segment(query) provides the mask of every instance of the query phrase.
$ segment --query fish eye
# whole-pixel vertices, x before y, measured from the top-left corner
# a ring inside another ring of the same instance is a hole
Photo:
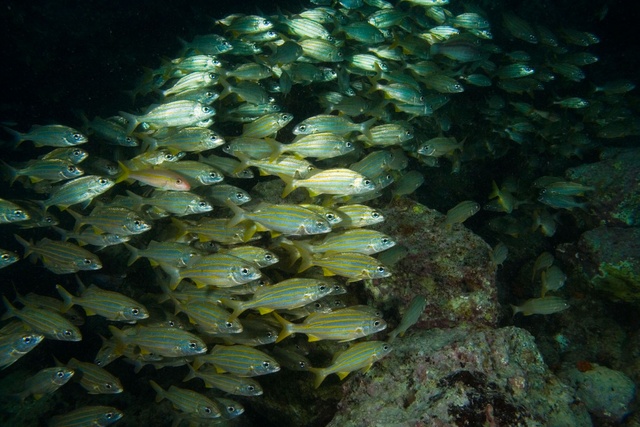
[[[113,418],[114,414],[115,413],[109,412],[104,415],[105,417],[105,418],[109,419]]]
[[[203,108],[202,106],[202,111],[207,114],[208,114],[212,111],[210,107],[206,106],[204,106]]]
[[[241,270],[241,274],[246,275],[248,275],[250,271],[249,270],[248,268],[244,267]]]
[[[354,145],[350,142],[348,140],[345,144],[345,146],[348,148],[350,148]]]
[[[73,138],[76,140],[81,140],[83,139],[83,135],[79,133],[75,133],[77,134],[73,134]]]
[[[264,361],[263,360],[262,365],[265,368],[269,368],[271,364],[270,363],[269,361]]]
[[[14,210],[14,215],[18,216],[22,216],[24,214],[22,210],[18,209]]]
[[[135,227],[136,225],[137,227],[142,225],[142,222],[139,220],[135,220],[134,223]]]
[[[53,217],[48,216],[44,218],[44,221],[48,223],[52,223],[53,221]]]
[[[170,320],[166,323],[171,327],[175,327],[176,326],[174,321]]]
[[[198,206],[202,208],[205,208],[207,205],[207,203],[203,201],[202,201],[198,203]]]
[[[270,254],[265,254],[264,259],[268,261],[269,261],[273,260],[273,256]]]
[[[104,386],[106,389],[110,389],[112,388],[112,384],[110,383],[105,383]]]
[[[332,36],[331,35],[327,36],[326,40],[330,42],[334,42],[335,40],[336,39]]]
[[[84,258],[86,259],[83,259],[83,263],[86,265],[88,265],[92,264],[92,260],[88,258]]]
[[[189,347],[189,348],[193,349],[197,348],[197,343],[194,341],[190,341],[188,345]]]
[[[322,308],[322,304],[318,302],[315,302],[314,304],[314,308],[318,309]]]
[[[205,407],[204,410],[204,412],[208,414],[212,413],[212,409],[209,407]]]
[[[424,102],[425,98],[424,96],[420,96],[419,99],[420,102]]]
[[[305,369],[306,367],[306,363],[303,361],[299,361],[298,364],[300,368]]]
[[[1,257],[3,260],[7,260],[11,258],[10,257],[8,254],[4,253],[1,256]]]
[[[239,192],[238,191],[235,195],[236,199],[240,200],[243,199],[244,195],[243,193]]]
[[[131,313],[137,316],[138,314],[139,316],[140,310],[137,308],[133,308],[131,311]]]
[[[218,75],[215,73],[209,73],[208,75],[210,79],[214,80],[218,78]]]
[[[102,178],[101,178],[98,180],[99,184],[104,185],[106,185],[108,181],[106,179]]]
[[[168,153],[164,154],[164,157],[166,161],[172,161],[174,157],[172,154]]]
[[[385,268],[381,266],[379,266],[376,268],[377,272],[382,273],[386,272],[385,271]]]
[[[71,331],[71,330],[66,329],[68,330],[64,330],[63,333],[64,336],[69,337],[73,335]]]
[[[321,221],[317,221],[316,224],[317,227],[323,227],[324,225],[325,224]]]
[[[31,340],[31,336],[26,336],[22,338],[22,342],[26,344],[29,344],[30,343],[32,339]]]
[[[319,288],[320,291],[322,291],[326,290],[326,286],[324,285],[320,285]]]
[[[384,350],[389,350],[390,348],[390,346],[385,344],[383,347]]]
[[[381,237],[381,241],[383,244],[387,244],[390,243],[390,239],[389,239],[385,237],[383,237],[382,239]]]
[[[379,320],[375,320],[377,321],[374,321],[374,326],[380,326],[381,322]]]
[[[56,372],[56,376],[59,378],[63,378],[65,375],[64,371],[60,370]]]
[[[68,171],[71,172],[75,172],[76,170],[75,166],[71,165],[70,164],[67,168]]]
[[[82,151],[77,149],[75,150],[73,150],[73,155],[76,156],[80,156],[82,155]]]
[[[305,125],[299,125],[298,128],[298,130],[302,132],[306,131],[307,126]]]
[[[229,406],[225,409],[227,409],[227,412],[232,413],[236,412],[235,411],[235,407],[233,406]]]
[[[225,325],[227,328],[231,328],[233,326],[232,322],[227,321],[226,323],[225,321]]]
[[[379,213],[375,211],[373,212],[372,212],[371,216],[376,219],[380,217],[380,213]]]
[[[247,388],[248,391],[254,391],[255,389],[256,388],[252,385],[248,385]]]
[[[134,141],[132,137],[127,136],[125,139],[126,142],[129,143],[133,143]]]
[[[412,134],[413,133],[409,130],[406,130],[405,133],[406,136],[411,136]]]
[[[216,178],[218,177],[217,173],[213,172],[210,172],[209,175],[210,178]]]
[[[265,334],[267,338],[269,338],[273,337],[273,333],[271,331],[267,331],[266,334]]]
[[[368,186],[372,184],[372,181],[368,179],[366,179],[363,181],[364,185]]]
[[[330,221],[335,219],[336,218],[334,214],[330,213],[328,213],[324,216],[329,220],[330,220]]]
[[[183,183],[182,179],[176,179],[175,182],[176,184],[181,185]]]

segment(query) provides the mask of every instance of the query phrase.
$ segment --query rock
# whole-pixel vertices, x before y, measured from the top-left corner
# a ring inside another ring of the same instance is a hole
[[[620,422],[625,415],[629,413],[631,404],[635,393],[635,386],[632,380],[621,372],[610,369],[593,363],[589,369],[582,372],[574,367],[564,370],[559,374],[562,379],[576,389],[576,394],[594,416],[616,422]]]
[[[638,180],[640,176],[640,149],[607,149],[601,156],[601,161],[569,169],[566,173],[568,179],[587,185],[596,187],[598,191],[594,193],[586,193],[589,201],[589,208],[602,223],[613,226],[640,226],[640,186]]]
[[[612,300],[640,304],[640,260],[638,256],[640,252],[640,228],[629,228],[599,227],[582,234],[577,245],[563,245],[560,250],[563,260],[574,265],[574,270],[586,277],[585,281],[589,283],[592,289],[601,292]]]
[[[549,371],[536,347],[533,337],[523,329],[512,327],[497,329],[475,329],[460,327],[452,329],[419,330],[393,342],[394,350],[389,356],[376,364],[368,374],[347,380],[343,388],[344,396],[338,405],[338,411],[329,426],[336,427],[375,426],[529,426],[591,426],[591,420],[584,405],[575,404],[575,393]]]
[[[409,199],[399,199],[383,210],[386,220],[377,229],[393,237],[399,244],[409,248],[407,255],[391,268],[392,276],[381,281],[375,281],[367,287],[374,300],[374,304],[388,310],[407,306],[415,295],[422,294],[427,298],[427,306],[417,327],[450,327],[466,323],[476,325],[497,326],[499,311],[495,281],[496,268],[491,259],[491,248],[479,237],[460,224],[455,224],[449,228],[443,225],[443,215]]]

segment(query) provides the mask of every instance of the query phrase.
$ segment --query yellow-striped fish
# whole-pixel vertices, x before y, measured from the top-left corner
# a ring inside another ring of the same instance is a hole
[[[3,295],[3,300],[7,311],[2,317],[2,321],[14,317],[19,319],[36,333],[41,334],[50,339],[65,341],[80,341],[82,337],[80,330],[68,320],[57,313],[44,309],[28,306],[24,307],[18,311]]]
[[[315,388],[318,388],[327,376],[334,373],[338,375],[341,380],[343,379],[353,371],[361,369],[362,373],[366,373],[374,363],[389,354],[392,350],[391,345],[385,342],[375,341],[368,341],[355,344],[348,349],[338,354],[334,357],[333,362],[330,366],[323,368],[310,368],[309,370],[316,375],[315,384]]]
[[[206,419],[219,418],[221,414],[217,404],[205,396],[192,390],[179,388],[172,384],[167,391],[163,389],[155,382],[151,379],[149,382],[152,387],[157,393],[156,402],[159,402],[166,398],[178,409],[187,415],[192,416],[198,419]]]
[[[92,363],[83,362],[71,357],[66,366],[72,369],[79,374],[78,375],[80,385],[90,394],[117,394],[122,392],[123,388],[119,379],[104,369]]]
[[[49,427],[78,427],[95,426],[106,427],[114,423],[123,417],[123,412],[116,408],[107,406],[84,406],[71,411],[65,414],[52,417],[48,424]]]
[[[202,339],[195,335],[186,331],[180,329],[164,327],[148,327],[138,326],[134,329],[122,330],[110,325],[109,329],[115,338],[121,343],[126,345],[133,344],[139,347],[141,352],[148,354],[154,353],[160,356],[171,357],[191,356],[207,352],[207,348]]]
[[[286,185],[281,197],[285,197],[297,188],[302,187],[307,189],[311,197],[314,197],[321,194],[344,195],[354,195],[361,194],[375,190],[375,183],[369,178],[364,176],[359,173],[349,169],[341,168],[336,168],[316,172],[305,179],[299,179],[282,176],[280,177],[285,181]]]
[[[276,342],[280,342],[287,337],[295,333],[303,333],[307,335],[309,342],[324,340],[336,340],[342,342],[349,341],[367,336],[381,331],[387,328],[387,323],[377,314],[351,307],[344,308],[325,313],[312,313],[301,323],[297,324],[289,322],[276,313],[273,314],[282,326]]]
[[[61,311],[65,312],[74,305],[79,305],[84,309],[88,316],[95,315],[99,315],[111,321],[122,321],[130,323],[145,319],[149,317],[149,312],[143,305],[124,295],[117,292],[104,290],[95,285],[91,285],[83,291],[81,297],[74,297],[60,285],[56,285],[56,289],[64,301],[64,305]]]

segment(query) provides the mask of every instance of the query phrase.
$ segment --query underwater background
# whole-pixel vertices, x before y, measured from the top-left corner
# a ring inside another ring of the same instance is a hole
[[[95,315],[85,318],[82,342],[46,341],[0,372],[0,424],[10,426],[45,425],[50,418],[87,405],[114,406],[125,414],[115,425],[227,424],[245,426],[365,426],[512,426],[639,426],[637,387],[640,377],[640,244],[640,151],[637,89],[601,89],[606,83],[638,83],[637,7],[632,2],[506,1],[452,1],[440,6],[452,12],[447,23],[462,12],[482,10],[494,37],[479,41],[486,48],[496,69],[438,54],[434,49],[416,53],[403,37],[426,33],[425,20],[411,20],[428,8],[408,1],[393,4],[411,24],[403,25],[384,42],[401,48],[406,56],[392,63],[391,70],[417,78],[424,95],[443,95],[410,66],[433,59],[440,72],[463,84],[464,92],[447,92],[448,102],[421,117],[401,109],[404,102],[370,86],[392,82],[376,69],[369,75],[352,71],[351,83],[370,111],[346,115],[359,124],[377,116],[375,124],[400,123],[412,129],[413,137],[406,143],[377,147],[367,142],[366,132],[355,131],[352,140],[363,145],[345,159],[320,160],[321,169],[350,166],[374,151],[404,151],[407,166],[393,171],[395,183],[363,203],[384,213],[385,223],[369,227],[390,235],[403,250],[378,259],[392,271],[391,277],[346,281],[347,276],[334,276],[349,290],[342,306],[365,304],[375,308],[388,325],[387,330],[355,342],[385,339],[401,322],[416,295],[427,300],[407,333],[393,341],[393,351],[364,374],[355,371],[343,381],[330,377],[316,390],[312,373],[287,369],[257,378],[264,392],[261,396],[235,396],[205,388],[200,380],[182,383],[188,368],[143,366],[139,371],[120,358],[107,369],[122,382],[123,393],[92,395],[74,381],[41,398],[16,399],[27,377],[61,360],[93,361],[111,325],[124,326]],[[7,1],[0,8],[3,95],[0,104],[1,125],[26,133],[33,125],[62,124],[85,131],[82,117],[110,117],[122,111],[140,114],[159,101],[153,92],[133,99],[129,92],[140,86],[146,69],[157,70],[165,59],[183,57],[181,39],[191,42],[196,36],[215,33],[235,38],[213,22],[233,14],[259,15],[280,22],[317,6],[307,1],[250,2],[208,1],[171,2]],[[27,260],[14,234],[33,241],[60,236],[48,228],[20,229],[18,224],[0,224],[0,247],[20,254],[23,259],[0,270],[2,293],[9,301],[31,292],[58,298],[56,283],[78,295],[75,274],[56,274]],[[77,272],[81,280],[174,313],[171,302],[159,303],[160,281],[146,261],[127,266],[129,252],[121,245],[93,251],[104,262],[101,270]],[[163,386],[187,387],[212,397],[231,397],[245,409],[237,418],[205,421],[156,398],[150,379]],[[273,95],[294,118],[278,135],[278,142],[291,143],[294,124],[327,111],[319,93],[338,90],[336,81],[295,83],[289,93]],[[259,200],[297,204],[306,201],[304,190],[282,199],[283,182],[257,176],[251,180],[227,179]],[[567,53],[542,42],[526,43],[505,27],[505,12],[553,30]],[[506,88],[500,85],[519,78],[500,77],[498,69],[512,63],[530,63],[539,75],[544,70],[557,76],[539,88]],[[15,148],[9,131],[2,134],[2,162],[21,167],[47,151],[27,141]],[[325,367],[350,343],[310,342],[307,356],[315,367]],[[213,127],[227,140],[242,134],[243,124],[223,117],[236,103],[217,101]],[[141,149],[105,145],[89,136],[88,153],[115,161],[131,160]],[[45,200],[50,193],[40,194],[25,181],[11,184],[4,179],[0,196],[4,200]],[[595,63],[579,66],[585,76],[574,80],[562,74],[557,65],[576,52],[587,52],[599,58]],[[130,244],[140,248],[165,237],[172,221],[153,218],[153,237],[134,237]],[[422,143],[445,136],[456,138],[437,155],[420,155]],[[563,189],[570,198],[539,200],[556,183],[582,184],[587,190]],[[571,42],[564,29],[593,33],[600,41],[585,47]],[[333,24],[325,24],[354,52],[366,51],[368,42],[351,40]],[[277,265],[265,271],[274,283],[297,274],[294,268]],[[477,213],[456,219],[450,210],[463,201],[475,201]],[[377,7],[367,4],[344,13],[352,22],[365,20]],[[259,242],[283,258],[291,253],[268,236]],[[224,205],[186,221],[203,217],[232,218]],[[73,217],[52,207],[63,229],[73,229]],[[221,54],[227,68],[255,59]],[[413,170],[423,177],[403,188],[397,182]],[[489,86],[468,82],[468,74],[488,74]],[[553,272],[566,278],[554,288],[545,279]],[[584,109],[561,103],[574,98],[589,101]],[[557,307],[536,302],[548,291]],[[144,186],[136,184],[127,188],[146,197]],[[497,262],[498,249],[508,248],[508,257]],[[446,45],[446,39],[430,39],[424,43]],[[338,70],[340,62],[316,61]],[[280,344],[263,345],[269,355]],[[326,2],[335,11],[349,6]],[[125,183],[117,183],[118,195],[124,195]],[[273,52],[266,45],[258,59]],[[92,209],[71,208],[88,216]],[[469,28],[450,24],[464,34]],[[305,38],[288,32],[287,37],[298,40]],[[558,177],[539,184],[542,177]],[[313,199],[329,207],[327,199]],[[187,158],[198,160],[195,150]],[[221,147],[211,152],[223,156]]]

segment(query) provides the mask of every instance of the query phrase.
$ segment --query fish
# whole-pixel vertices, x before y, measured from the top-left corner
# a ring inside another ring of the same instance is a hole
[[[80,385],[90,394],[117,394],[123,392],[123,387],[119,379],[101,367],[97,366],[93,363],[83,362],[71,357],[66,366],[78,374],[74,377],[79,378]]]
[[[371,179],[349,169],[343,168],[335,168],[317,172],[304,179],[297,179],[284,176],[279,176],[287,184],[282,194],[283,199],[294,190],[300,187],[306,188],[310,196],[314,197],[321,194],[348,195],[355,195],[364,193],[375,190],[375,184]]]
[[[177,312],[183,312],[188,316],[191,323],[196,325],[196,329],[205,334],[215,335],[220,334],[233,334],[242,332],[243,327],[233,314],[229,312],[223,307],[208,299],[193,299],[182,303],[172,296],[173,302]]]
[[[53,229],[60,234],[63,241],[67,241],[69,239],[73,239],[77,241],[79,246],[88,245],[92,245],[97,247],[97,250],[101,250],[108,246],[112,246],[129,241],[131,237],[107,233],[101,234],[97,234],[92,230],[86,229],[81,232],[77,232],[67,231],[54,226]]]
[[[225,298],[222,299],[222,303],[234,310],[230,319],[235,319],[247,309],[256,309],[262,315],[278,310],[297,308],[328,295],[332,289],[326,282],[313,279],[297,278],[293,278],[282,281],[276,284],[260,288],[255,292],[250,300],[246,301],[241,301]]]
[[[470,217],[476,214],[480,210],[480,206],[477,202],[471,201],[463,201],[448,211],[444,220],[444,224],[449,227],[454,224],[460,224],[467,220]]]
[[[44,396],[51,394],[68,382],[73,376],[75,372],[73,369],[66,367],[52,367],[48,368],[44,368],[39,371],[25,380],[24,387],[22,391],[16,395],[23,402],[28,396],[33,396],[35,400],[38,400]]]
[[[290,322],[285,319],[276,312],[273,314],[282,327],[276,342],[280,342],[289,336],[295,333],[303,333],[307,335],[309,342],[324,340],[334,340],[342,342],[346,342],[374,334],[387,328],[387,324],[380,316],[355,308],[347,307],[345,308],[325,313],[318,312],[310,314],[303,322],[298,324]]]
[[[197,336],[184,330],[167,327],[148,327],[138,326],[134,329],[130,330],[121,330],[111,325],[109,329],[116,340],[125,345],[129,344],[133,344],[139,347],[142,354],[155,354],[165,357],[172,357],[193,356],[199,354],[206,353],[207,349],[206,344]]]
[[[0,269],[4,268],[16,262],[20,259],[19,255],[9,250],[3,249],[0,248]]]
[[[76,222],[74,229],[79,230],[87,225],[91,228],[101,232],[128,236],[140,234],[150,230],[153,225],[146,221],[136,212],[128,208],[115,206],[100,206],[93,209],[87,217],[83,216],[72,210],[67,210],[74,218]]]
[[[359,228],[374,225],[384,221],[384,215],[379,211],[366,205],[356,204],[350,204],[337,207],[337,211],[343,220],[339,226],[342,228]]]
[[[131,179],[135,180],[147,185],[164,190],[179,191],[186,191],[190,190],[191,186],[186,178],[182,175],[171,170],[151,168],[147,169],[131,170],[121,162],[118,163],[122,171],[121,175],[117,178],[116,183]]]
[[[518,306],[511,305],[514,317],[517,313],[522,313],[526,316],[537,314],[547,315],[548,314],[553,314],[568,309],[570,306],[566,300],[557,296],[545,296],[547,297],[529,299],[524,303]]]
[[[257,231],[270,231],[274,234],[295,235],[310,235],[327,233],[331,231],[331,227],[326,218],[310,210],[297,205],[287,204],[278,205],[263,203],[250,212],[244,210],[235,204],[227,202],[227,206],[234,212],[234,217],[228,222],[228,227],[232,227],[247,219],[258,225]],[[247,238],[252,237],[249,234]]]
[[[165,264],[171,267],[179,268],[183,268],[190,264],[191,260],[205,253],[186,244],[177,242],[160,242],[153,240],[148,243],[147,249],[139,249],[125,243],[125,247],[130,251],[130,256],[127,264],[131,265],[141,258],[147,258],[150,262],[152,266]]]
[[[170,288],[173,290],[179,283],[181,279],[188,278],[192,281],[199,287],[209,286],[226,287],[231,287],[249,282],[257,279],[261,277],[261,273],[258,266],[241,258],[226,254],[216,253],[199,257],[195,259],[184,268],[168,272],[171,278]]]
[[[31,351],[44,340],[45,336],[43,334],[32,331],[18,331],[11,333],[3,333],[0,337],[0,369],[4,369],[10,366],[22,357]]]
[[[26,306],[19,310],[12,305],[4,295],[3,300],[7,312],[2,317],[2,321],[14,317],[19,319],[37,334],[50,339],[64,341],[78,341],[82,340],[82,335],[79,329],[68,320],[59,314],[55,312],[35,307]],[[28,339],[33,341],[33,337]]]
[[[214,116],[216,112],[214,108],[199,103],[194,101],[184,100],[178,100],[159,105],[151,108],[144,114],[139,116],[122,111],[118,112],[121,116],[128,120],[127,134],[131,134],[132,132],[139,124],[144,123],[152,127],[158,128],[163,127],[183,127],[192,126],[198,123],[206,120]]]
[[[17,235],[13,235],[23,247],[24,245],[25,251],[24,258],[28,257],[32,255],[41,259],[45,268],[56,274],[64,274],[75,273],[82,270],[98,270],[102,268],[102,263],[98,256],[74,244],[67,242],[56,241],[45,238],[34,244],[30,241],[27,241]]]
[[[82,292],[80,297],[74,297],[60,285],[56,285],[57,290],[64,302],[62,309],[63,314],[74,305],[80,305],[85,311],[88,316],[99,315],[108,320],[115,321],[121,321],[129,323],[134,323],[149,317],[149,312],[143,305],[117,292],[104,290],[95,285],[91,285]]]
[[[207,362],[213,364],[219,372],[227,372],[242,377],[250,377],[271,374],[279,371],[280,367],[277,361],[265,353],[252,347],[241,345],[234,345],[230,346],[220,345],[216,345],[207,356]]]
[[[408,328],[409,328],[418,322],[427,305],[427,301],[425,297],[421,295],[416,295],[411,301],[404,314],[401,319],[400,324],[393,330],[389,333],[387,342],[392,343],[399,334],[402,338]]]
[[[21,133],[7,127],[3,127],[6,131],[12,135],[16,146],[25,141],[32,141],[38,147],[44,146],[55,147],[65,147],[74,146],[88,142],[88,138],[83,134],[75,129],[67,126],[55,125],[33,126],[27,133]]]
[[[166,390],[162,389],[155,381],[151,380],[148,382],[157,394],[155,402],[159,402],[166,398],[178,409],[188,415],[194,416],[199,419],[212,419],[221,417],[220,409],[214,402],[205,396],[192,390],[180,388],[172,385]]]
[[[30,161],[24,168],[15,168],[3,162],[4,167],[9,177],[10,185],[14,183],[16,179],[23,176],[29,179],[30,182],[39,182],[45,180],[52,183],[79,177],[84,174],[84,170],[70,161],[58,159],[48,159],[44,160],[36,160]]]
[[[95,175],[86,175],[68,181],[53,191],[48,199],[39,202],[43,210],[46,212],[50,206],[56,206],[62,210],[64,210],[73,205],[82,203],[83,207],[87,207],[94,198],[104,193],[114,186],[115,182],[109,178]]]
[[[215,388],[230,394],[244,396],[259,396],[263,394],[263,390],[259,383],[252,378],[242,377],[228,373],[218,373],[215,369],[195,369],[191,365],[187,365],[189,368],[189,374],[182,380],[185,382],[195,378],[199,378],[203,380],[207,388]]]
[[[565,273],[558,266],[552,265],[541,271],[542,293],[541,297],[544,297],[548,291],[556,291],[562,288],[565,284],[567,277]]]
[[[84,406],[65,413],[67,414],[53,416],[48,423],[48,427],[70,427],[93,426],[106,427],[120,420],[124,415],[122,411],[114,407],[104,406]]]
[[[311,368],[308,370],[316,375],[314,387],[318,388],[327,376],[334,373],[338,375],[341,380],[347,376],[353,371],[360,369],[362,373],[366,373],[375,362],[385,357],[393,350],[389,343],[377,341],[367,341],[354,344],[348,349],[334,356],[333,362],[330,366],[323,368]]]
[[[10,201],[0,198],[0,224],[5,223],[11,223],[15,222],[26,221],[30,219],[30,215],[23,208],[16,204]]]

